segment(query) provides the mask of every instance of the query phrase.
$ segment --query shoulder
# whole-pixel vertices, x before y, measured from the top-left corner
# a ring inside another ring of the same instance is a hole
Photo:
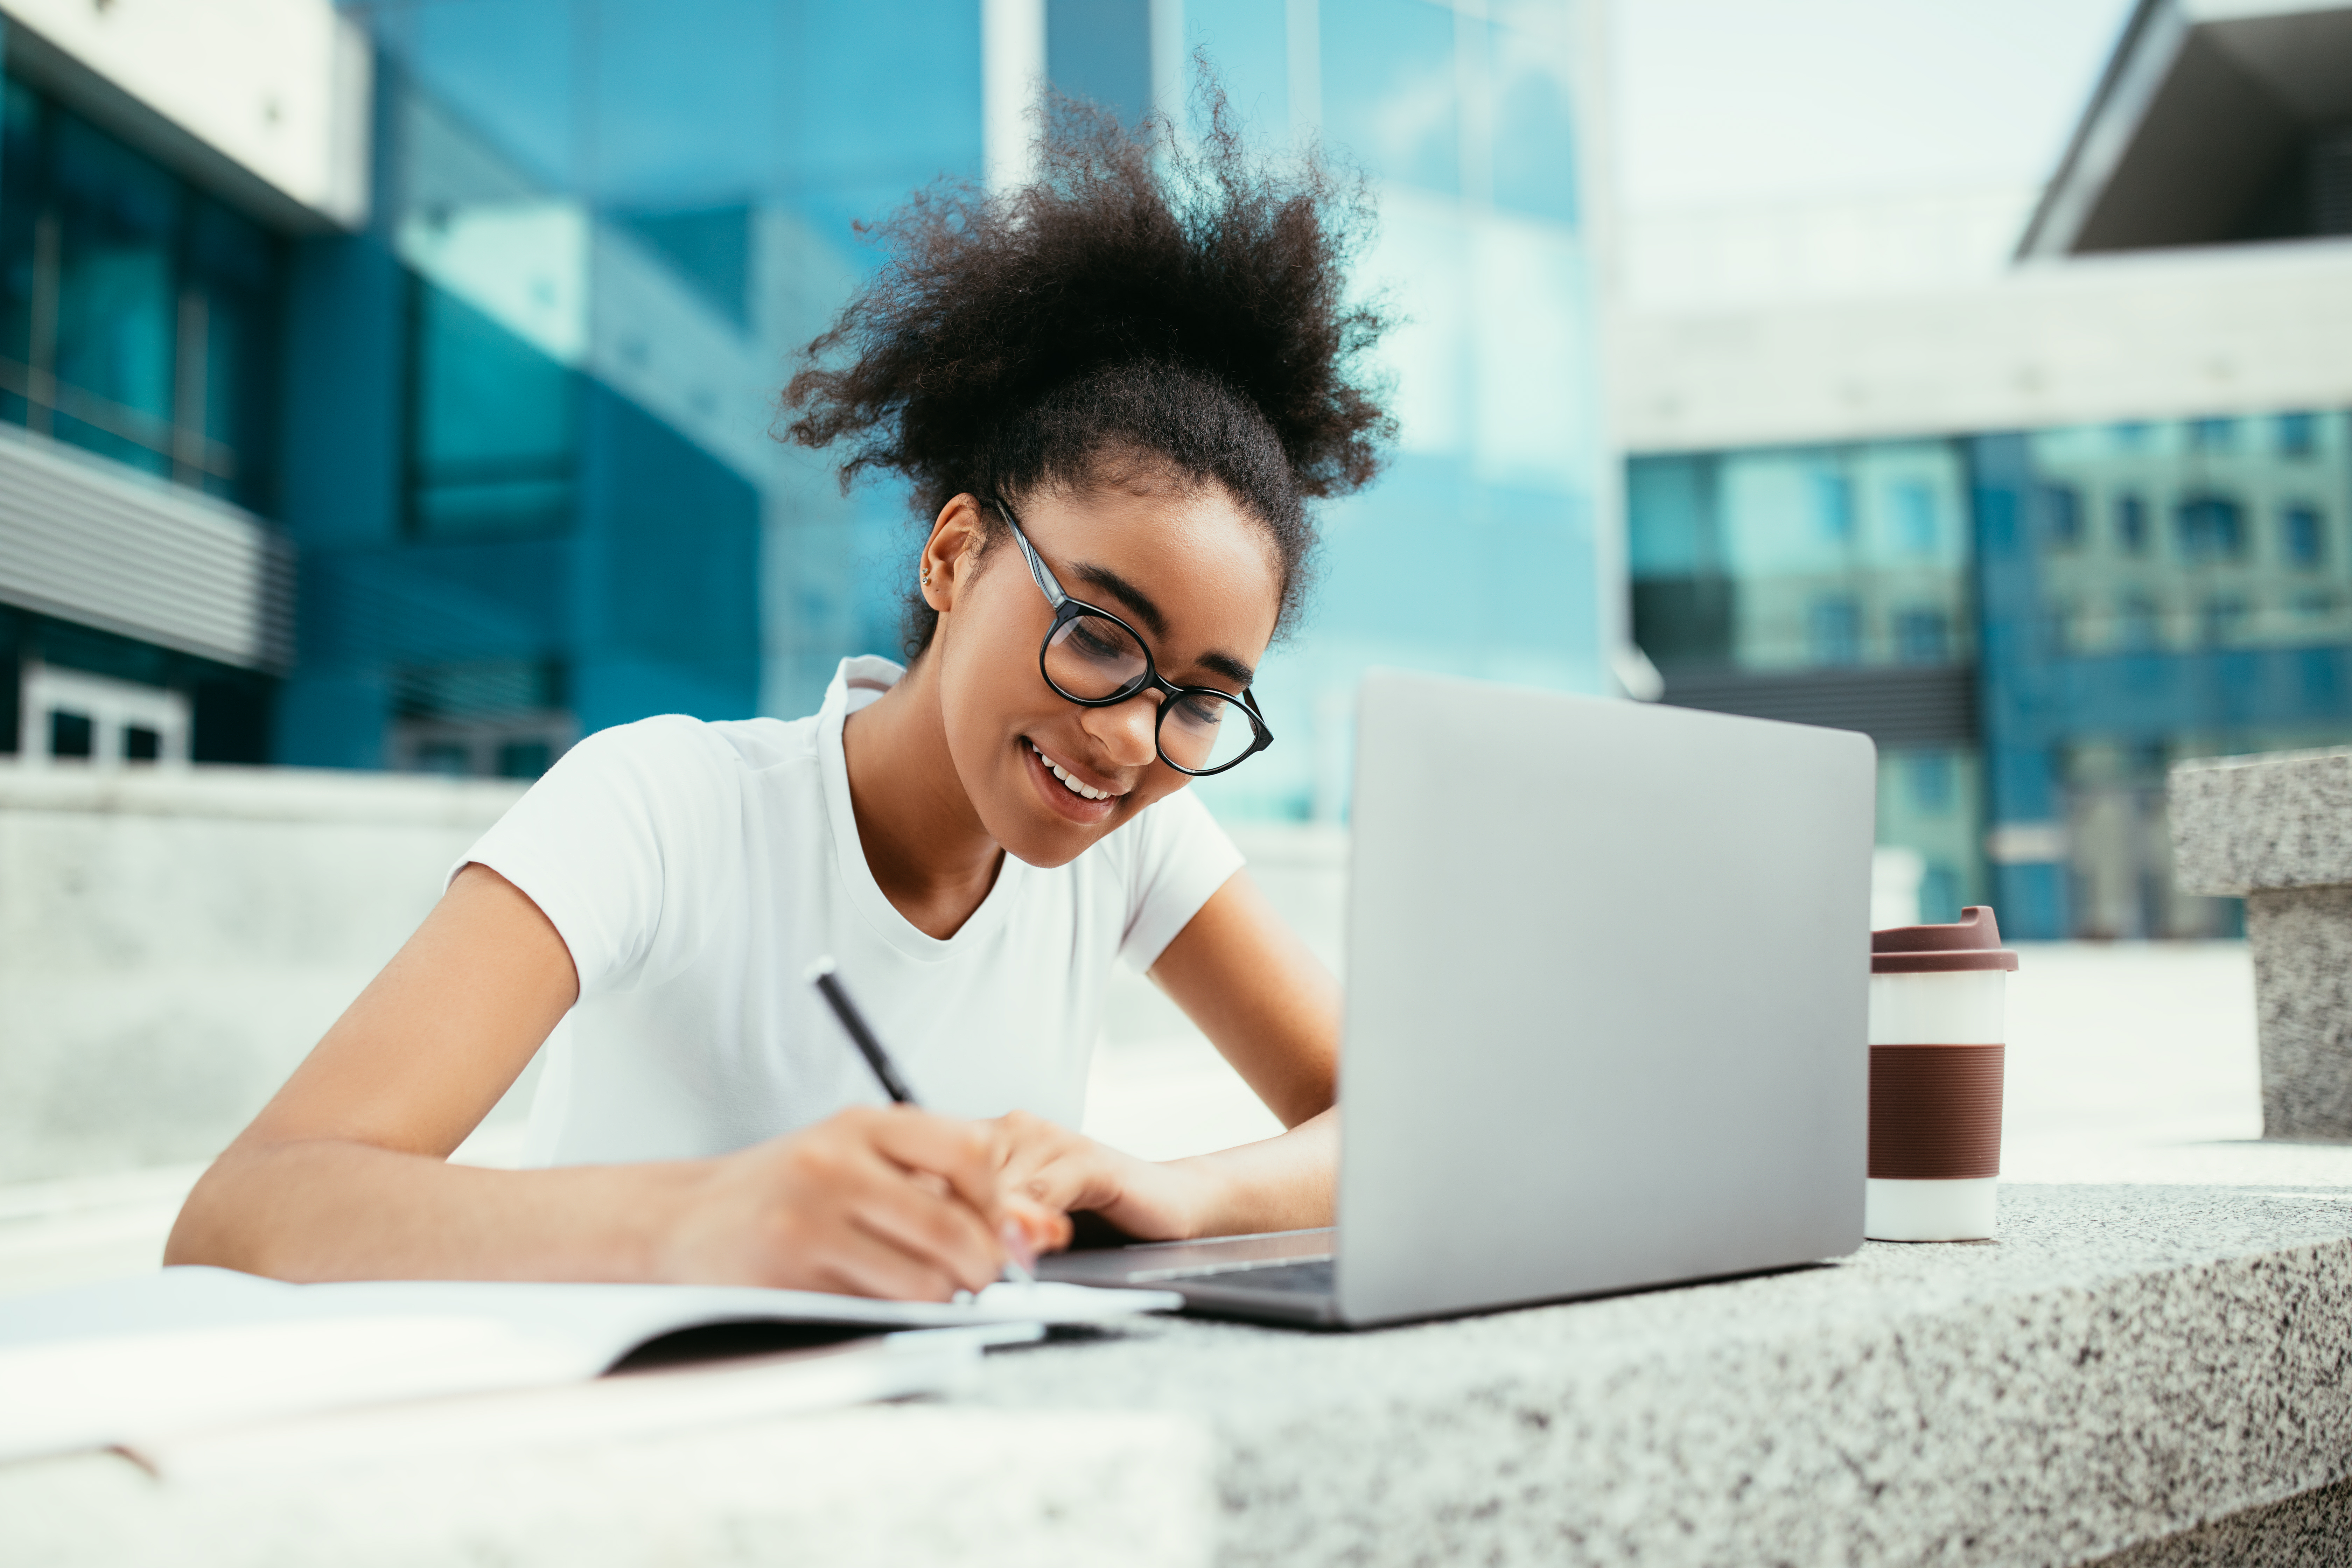
[[[682,715],[663,715],[595,731],[572,747],[525,798],[526,815],[546,819],[636,824],[659,842],[722,835],[769,802],[773,779],[791,776],[795,760],[807,758],[805,772],[814,776],[813,720],[789,723],[772,720],[711,722]]]
[[[729,780],[814,756],[814,719],[787,721],[770,719],[715,721],[672,714],[654,717],[595,731],[574,746],[558,763],[559,770],[637,775],[649,781]]]

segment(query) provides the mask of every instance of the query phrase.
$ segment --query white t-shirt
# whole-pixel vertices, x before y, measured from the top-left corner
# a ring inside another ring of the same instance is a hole
[[[1071,1127],[1077,1124],[1108,971],[1115,956],[1147,970],[1243,858],[1189,790],[1160,800],[1064,867],[1044,870],[1007,855],[987,899],[950,939],[920,932],[888,902],[866,865],[852,812],[841,739],[845,714],[875,700],[904,672],[886,658],[845,659],[814,717],[711,723],[669,715],[597,732],[572,750],[461,859],[494,868],[532,900],[562,936],[579,974],[580,998],[551,1040],[528,1137],[528,1163],[563,1164],[697,1157],[732,1151],[887,1096],[804,974],[816,956],[833,954],[842,978],[926,1108],[968,1118],[1020,1108]]]

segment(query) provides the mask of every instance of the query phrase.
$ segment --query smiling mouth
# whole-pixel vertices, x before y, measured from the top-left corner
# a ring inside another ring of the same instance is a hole
[[[1117,792],[1096,789],[1079,781],[1031,742],[1032,748],[1047,770],[1073,794],[1087,801],[1101,801],[1114,798]]]

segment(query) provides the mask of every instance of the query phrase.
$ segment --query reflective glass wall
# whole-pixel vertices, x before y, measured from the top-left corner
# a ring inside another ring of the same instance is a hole
[[[288,510],[303,544],[301,665],[286,700],[285,760],[530,775],[586,731],[665,710],[717,718],[810,710],[841,654],[894,647],[896,598],[881,581],[905,529],[895,497],[840,497],[823,468],[768,435],[792,350],[816,333],[873,259],[853,228],[936,178],[977,173],[981,138],[979,6],[971,0],[897,0],[853,6],[769,0],[386,0],[352,5],[379,44],[374,220],[367,235],[301,247],[293,310],[299,398]]]
[[[278,509],[280,318],[289,252],[285,240],[13,75],[0,75],[0,423],[272,517]],[[162,699],[185,716],[190,760],[254,764],[270,761],[271,678],[25,608],[0,605],[0,755],[16,754],[26,736],[20,705],[27,669],[68,671]],[[33,746],[51,757],[89,756],[95,741],[89,717],[64,707],[45,716],[34,711]],[[132,763],[156,760],[152,730],[135,730],[119,754]]]
[[[1982,850],[1982,762],[1973,714],[1976,637],[1965,449],[1954,441],[1919,441],[1636,458],[1628,465],[1629,557],[1635,639],[1663,673],[1670,702],[1869,730],[1879,741],[1879,841],[1919,855],[1922,917],[1945,921],[1990,893]]]
[[[1879,837],[1923,855],[1925,917],[1948,918],[1963,901],[1991,898],[2013,935],[2043,938],[2221,935],[2239,929],[2236,903],[2174,892],[2164,794],[2167,767],[2180,758],[2352,742],[2352,416],[2291,412],[2059,428],[1950,440],[1638,458],[1627,467],[1635,637],[1664,673],[1668,701],[1866,730],[1880,741]]]
[[[1580,184],[1579,8],[1566,2],[1451,6],[1412,0],[1279,6],[1249,0],[1182,0],[1183,40],[1216,62],[1238,107],[1261,136],[1315,137],[1370,176],[1380,205],[1380,235],[1360,263],[1360,287],[1383,299],[1400,321],[1382,354],[1402,429],[1394,465],[1371,490],[1328,508],[1321,586],[1294,641],[1267,660],[1257,689],[1278,738],[1276,748],[1202,790],[1223,815],[1337,818],[1346,806],[1354,684],[1366,666],[1387,663],[1571,690],[1601,688],[1594,501],[1601,460],[1587,220]]]
[[[286,761],[530,774],[583,731],[657,711],[805,713],[845,653],[897,650],[898,605],[919,525],[887,485],[841,497],[824,463],[771,439],[775,394],[792,361],[877,259],[855,230],[936,179],[980,177],[985,126],[1005,118],[983,100],[982,0],[352,0],[380,46],[374,218],[367,235],[298,245],[290,295],[287,514],[302,543],[302,660],[283,703]],[[1382,225],[1360,276],[1402,321],[1378,371],[1395,379],[1402,450],[1373,491],[1328,509],[1322,587],[1296,640],[1267,663],[1259,689],[1279,744],[1210,792],[1228,816],[1337,816],[1344,808],[1353,682],[1366,664],[1387,661],[1580,689],[1600,684],[1592,500],[1599,457],[1574,89],[1575,15],[1566,2],[1456,7],[1426,0],[1271,5],[1236,0],[1048,0],[1040,43],[1050,80],[1127,114],[1185,104],[1192,53],[1208,54],[1255,139],[1278,149],[1320,139],[1374,181]]]
[[[273,510],[278,307],[285,273],[285,244],[279,237],[11,76],[0,79],[0,419],[266,513]]]
[[[2023,826],[1992,838],[2011,899],[2061,931],[2090,936],[2199,935],[2236,930],[2235,902],[2179,897],[2173,891],[2163,789],[2166,768],[2177,759],[2352,742],[2352,419],[2339,412],[2288,412],[2060,428],[1971,443],[1979,483],[1986,658],[1986,730],[1994,819]]]

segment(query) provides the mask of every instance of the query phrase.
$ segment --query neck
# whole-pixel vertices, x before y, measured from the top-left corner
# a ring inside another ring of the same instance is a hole
[[[1003,852],[981,822],[956,773],[947,743],[934,658],[921,658],[890,690],[845,721],[844,745],[849,790],[863,853],[881,891],[908,921],[935,939],[950,938],[983,902],[1000,869]]]

